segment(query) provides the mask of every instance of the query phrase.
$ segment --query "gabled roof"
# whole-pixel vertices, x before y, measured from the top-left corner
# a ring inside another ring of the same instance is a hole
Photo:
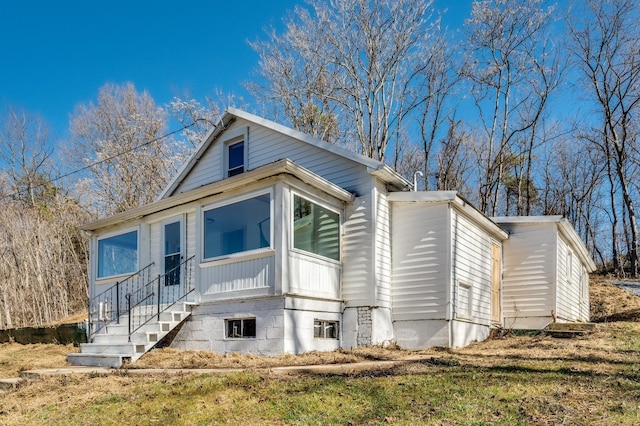
[[[210,131],[194,153],[178,172],[159,196],[158,200],[171,196],[212,144],[228,127],[234,121],[239,118],[293,138],[350,160],[356,163],[366,166],[370,174],[377,177],[398,190],[407,190],[411,188],[411,184],[399,174],[383,163],[360,154],[316,138],[309,135],[239,109],[229,107],[224,113],[217,126]]]
[[[420,202],[425,203],[449,203],[457,207],[457,209],[476,222],[476,224],[500,240],[505,240],[509,237],[505,231],[463,197],[455,191],[412,191],[410,192],[401,192],[391,193],[387,196],[390,202],[416,203]]]
[[[526,225],[543,224],[556,224],[559,231],[569,242],[573,249],[576,251],[582,262],[590,273],[595,271],[597,268],[588,250],[579,236],[569,221],[569,220],[559,215],[550,215],[548,216],[522,216],[500,217],[494,217],[491,219],[499,225],[516,224]]]

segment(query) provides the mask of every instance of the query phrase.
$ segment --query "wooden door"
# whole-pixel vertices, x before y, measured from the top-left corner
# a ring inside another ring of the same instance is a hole
[[[502,270],[501,265],[502,251],[500,245],[493,243],[492,246],[492,298],[491,302],[492,310],[492,323],[502,325],[501,292],[501,280]]]

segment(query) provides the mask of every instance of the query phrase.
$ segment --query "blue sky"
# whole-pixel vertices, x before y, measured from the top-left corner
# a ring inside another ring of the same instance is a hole
[[[265,27],[281,24],[283,17],[301,0],[245,0],[241,2],[144,0],[138,1],[111,0],[107,2],[72,0],[54,2],[42,0],[4,1],[0,18],[0,112],[9,104],[40,115],[52,126],[55,138],[63,138],[67,132],[68,118],[77,104],[94,101],[100,87],[109,82],[119,84],[131,81],[139,91],[147,90],[158,104],[164,104],[174,96],[189,95],[201,101],[219,88],[226,93],[243,94],[242,83],[250,78],[256,67],[258,58],[246,42],[263,36]],[[470,11],[470,1],[437,0],[436,6],[448,8],[449,26],[458,26]]]

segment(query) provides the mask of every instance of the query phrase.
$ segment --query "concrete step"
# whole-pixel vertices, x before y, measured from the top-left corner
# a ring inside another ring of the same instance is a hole
[[[574,331],[591,332],[595,331],[596,327],[596,323],[569,322],[565,323],[555,322],[550,324],[549,325],[548,330],[559,331]]]
[[[85,354],[113,354],[115,353],[123,355],[131,355],[135,353],[136,344],[132,343],[88,343],[82,344],[80,346],[81,353]]]
[[[552,323],[547,327],[546,334],[558,338],[569,338],[578,337],[593,333],[597,326],[593,323],[562,323],[556,322]]]
[[[101,334],[95,335],[91,343],[102,344],[122,344],[131,343],[135,344],[142,343],[147,343],[148,341],[146,334],[142,333],[134,333],[129,340],[128,334]]]
[[[67,355],[67,360],[70,364],[78,366],[94,366],[99,367],[120,368],[125,361],[131,359],[131,357],[120,354],[97,354],[76,353]]]
[[[26,378],[22,378],[18,377],[20,378],[12,378],[0,379],[0,391],[6,391],[18,388],[22,383],[26,381]]]
[[[127,318],[121,319],[121,324],[111,324],[106,327],[103,333],[96,335],[93,342],[80,345],[81,353],[75,354],[68,354],[67,359],[70,364],[81,366],[92,366],[118,368],[122,366],[124,359],[133,362],[153,347],[169,333],[190,316],[190,307],[184,306],[178,306],[189,310],[171,310],[161,314],[161,321],[153,320],[143,326],[129,337],[128,333],[129,327]]]

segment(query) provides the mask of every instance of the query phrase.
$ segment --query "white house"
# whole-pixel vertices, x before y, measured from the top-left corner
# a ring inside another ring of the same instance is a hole
[[[509,238],[504,242],[503,303],[504,327],[519,329],[541,329],[552,321],[565,322],[589,322],[589,273],[594,272],[596,267],[588,252],[577,234],[568,221],[560,216],[546,216],[542,217],[497,217],[492,220],[509,232]]]
[[[492,326],[503,326],[501,264],[507,233],[454,192],[411,192],[411,184],[384,164],[248,113],[230,108],[156,202],[87,224],[84,229],[92,234],[90,250],[90,326],[92,343],[82,346],[82,353],[68,356],[73,364],[119,366],[123,359],[135,360],[171,331],[173,347],[223,352],[249,352],[270,355],[363,346],[396,342],[404,347],[459,346],[486,339]]]

